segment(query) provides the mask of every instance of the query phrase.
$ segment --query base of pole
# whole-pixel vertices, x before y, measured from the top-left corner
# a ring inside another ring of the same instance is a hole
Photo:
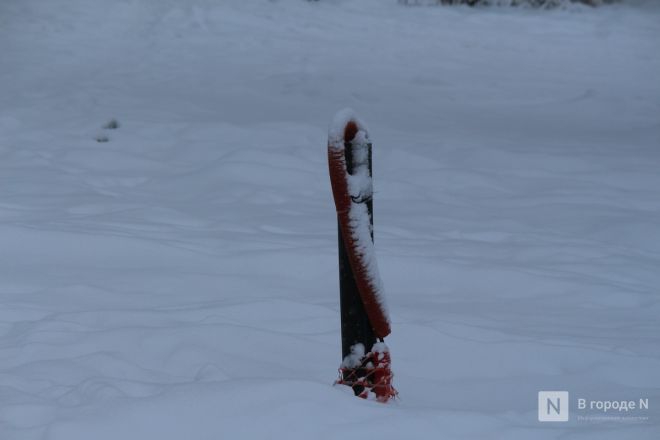
[[[396,398],[398,393],[392,384],[393,378],[393,374],[391,370],[391,360],[389,350],[383,341],[374,345],[372,351],[363,356],[358,362],[354,357],[348,362],[344,361],[339,369],[339,377],[335,384],[347,385],[352,388],[356,396],[366,399],[375,400],[384,403]]]

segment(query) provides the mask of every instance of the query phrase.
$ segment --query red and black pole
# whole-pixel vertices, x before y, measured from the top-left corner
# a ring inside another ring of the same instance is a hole
[[[390,333],[390,323],[386,312],[382,285],[376,262],[373,241],[372,145],[365,127],[349,109],[337,114],[329,132],[328,151],[330,177],[338,217],[338,242],[342,351],[342,363],[338,383],[351,386],[356,395],[366,398],[372,395],[378,400],[385,402],[397,394],[391,383],[392,379],[389,351],[383,339]]]
[[[338,218],[338,248],[339,270],[341,323],[342,347],[342,359],[351,354],[351,347],[358,343],[363,344],[365,352],[369,352],[377,340],[361,299],[344,242],[340,222]],[[353,175],[352,159],[352,142],[344,138],[347,167],[348,175]],[[371,237],[373,241],[373,199],[371,195],[362,202],[367,204],[369,220],[372,231]],[[372,176],[371,151],[372,145],[368,143],[369,159],[369,175]]]

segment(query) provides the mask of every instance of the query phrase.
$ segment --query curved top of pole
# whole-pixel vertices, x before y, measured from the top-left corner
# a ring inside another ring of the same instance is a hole
[[[329,148],[345,149],[344,144],[345,140],[352,141],[360,130],[362,131],[368,139],[368,131],[366,125],[358,118],[353,110],[349,108],[345,108],[337,113],[333,119],[329,129],[328,144]]]

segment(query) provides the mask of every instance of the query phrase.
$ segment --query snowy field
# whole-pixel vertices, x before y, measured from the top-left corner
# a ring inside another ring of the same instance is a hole
[[[638,2],[592,9],[580,7],[551,11],[400,6],[395,0],[0,0],[0,440],[434,439],[659,439],[660,428],[660,1]],[[327,169],[327,127],[337,109],[353,107],[369,126],[374,145],[376,247],[392,319],[390,345],[399,400],[386,405],[354,398],[346,387],[332,387],[340,362],[336,222]],[[650,400],[650,409],[614,415],[642,417],[635,420],[578,420],[576,415],[601,416],[597,411],[572,412],[569,423],[539,423],[536,398],[539,390],[568,390],[572,400]],[[115,117],[119,128],[102,128]]]

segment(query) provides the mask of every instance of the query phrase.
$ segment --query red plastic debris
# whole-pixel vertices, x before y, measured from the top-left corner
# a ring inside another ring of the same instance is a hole
[[[389,350],[373,351],[366,354],[357,368],[339,367],[339,377],[335,384],[338,384],[350,386],[358,397],[367,399],[372,398],[380,402],[385,403],[397,397],[398,393],[392,384],[393,380],[393,374],[391,370],[391,362]]]

